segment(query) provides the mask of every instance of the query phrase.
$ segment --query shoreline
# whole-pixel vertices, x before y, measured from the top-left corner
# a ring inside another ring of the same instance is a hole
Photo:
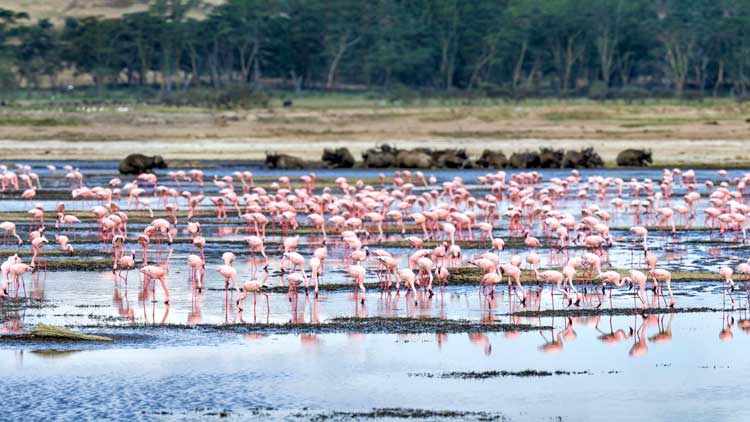
[[[264,165],[266,153],[288,154],[303,159],[312,164],[319,163],[324,148],[348,147],[357,161],[354,169],[361,168],[362,152],[386,143],[404,150],[427,146],[438,149],[458,148],[465,149],[470,156],[478,158],[484,149],[503,152],[509,157],[513,152],[536,151],[543,147],[579,150],[591,146],[605,161],[604,168],[639,168],[635,167],[618,167],[615,162],[617,153],[625,149],[651,149],[655,161],[647,168],[741,169],[750,168],[750,154],[746,160],[732,157],[744,152],[745,148],[750,147],[750,141],[726,140],[647,140],[632,141],[597,139],[576,140],[572,139],[466,140],[459,142],[435,139],[415,140],[332,140],[328,141],[248,138],[242,139],[139,140],[100,141],[90,140],[20,140],[0,139],[0,160],[46,160],[119,161],[130,153],[137,152],[147,155],[162,155],[166,161],[220,161],[225,160],[260,165]],[[309,169],[326,168],[313,166]],[[675,156],[684,158],[668,159]]]
[[[593,147],[608,167],[614,167],[617,154],[624,149],[652,149],[654,167],[723,168],[748,168],[750,160],[745,148],[750,145],[750,105],[722,102],[711,105],[680,105],[658,104],[628,105],[608,103],[594,104],[584,102],[503,104],[488,106],[380,107],[371,102],[362,107],[348,107],[346,102],[318,108],[313,100],[299,99],[292,108],[247,109],[234,111],[184,107],[160,107],[144,105],[125,107],[102,106],[93,111],[85,108],[52,108],[34,104],[0,109],[0,160],[55,159],[119,160],[134,152],[162,156],[167,160],[264,160],[266,153],[288,154],[309,161],[319,161],[324,148],[347,147],[358,162],[365,150],[387,143],[398,148],[463,149],[472,157],[478,157],[484,149],[500,151],[509,156],[515,152],[538,151],[540,147],[571,150]]]

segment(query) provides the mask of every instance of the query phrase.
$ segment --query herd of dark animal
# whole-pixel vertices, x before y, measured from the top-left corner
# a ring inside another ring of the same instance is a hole
[[[399,149],[388,144],[384,144],[367,150],[362,155],[362,162],[357,162],[348,148],[325,149],[319,162],[311,162],[286,154],[266,154],[266,164],[269,168],[280,169],[329,168],[405,168],[428,169],[440,168],[449,169],[502,168],[526,169],[555,168],[604,168],[604,160],[591,147],[578,150],[567,150],[548,148],[541,148],[537,151],[515,152],[508,157],[503,152],[486,149],[478,158],[471,158],[464,149],[433,149],[427,148]],[[617,155],[617,165],[623,167],[644,167],[652,163],[651,151],[639,149],[627,149]]]
[[[501,151],[484,150],[480,157],[475,159],[469,156],[464,149],[447,149],[441,150],[425,148],[399,149],[384,143],[376,148],[369,149],[362,154],[363,162],[357,162],[348,148],[325,149],[319,162],[312,162],[286,154],[266,154],[265,166],[274,169],[296,169],[319,168],[339,169],[354,168],[405,168],[428,169],[438,168],[457,169],[490,168],[538,169],[543,168],[600,168],[604,166],[604,160],[591,147],[578,150],[569,150],[542,148],[538,151],[515,152],[509,158]],[[131,154],[120,162],[119,171],[123,174],[138,174],[162,168],[167,168],[167,164],[161,156],[147,156],[140,154]],[[619,153],[616,160],[618,167],[644,167],[652,163],[651,151],[639,149],[628,149]]]

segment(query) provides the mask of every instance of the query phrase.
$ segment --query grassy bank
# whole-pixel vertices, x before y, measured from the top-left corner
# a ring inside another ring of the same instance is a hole
[[[408,102],[389,101],[375,94],[314,93],[302,95],[288,93],[276,96],[264,107],[246,109],[224,109],[189,106],[174,106],[140,101],[138,95],[119,92],[92,99],[80,93],[57,95],[37,91],[29,95],[11,98],[0,110],[0,126],[4,130],[0,144],[0,159],[46,158],[73,159],[119,159],[131,152],[160,153],[170,160],[219,159],[255,160],[264,158],[266,152],[288,153],[310,160],[319,160],[322,149],[347,146],[358,160],[363,151],[382,143],[391,143],[403,149],[430,145],[435,148],[463,148],[476,157],[486,148],[510,153],[547,147],[570,149],[594,147],[608,166],[614,166],[616,156],[622,149],[647,147],[653,150],[654,165],[692,167],[745,167],[750,162],[742,152],[750,136],[750,105],[727,99],[714,99],[697,102],[674,100],[647,100],[634,104],[617,101],[599,102],[583,99],[561,100],[556,99],[512,101],[497,99],[426,98]],[[282,100],[293,100],[292,107],[282,107]]]

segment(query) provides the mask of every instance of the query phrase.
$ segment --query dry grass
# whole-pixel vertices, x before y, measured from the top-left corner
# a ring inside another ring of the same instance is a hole
[[[63,22],[65,18],[72,17],[99,16],[109,18],[118,17],[126,14],[145,11],[149,8],[150,0],[0,0],[0,8],[28,12],[33,20],[47,18],[57,23]],[[206,5],[203,10],[195,10],[190,16],[200,19],[206,15],[206,8],[223,3],[224,0],[202,0]]]
[[[0,159],[18,159],[32,153],[60,158],[118,159],[135,149],[148,153],[161,153],[169,159],[263,159],[266,151],[295,154],[306,159],[319,160],[323,148],[348,147],[357,158],[368,148],[384,143],[410,148],[428,145],[435,148],[465,148],[470,154],[478,156],[486,148],[503,151],[507,154],[544,147],[571,149],[594,147],[608,165],[613,165],[616,155],[623,149],[648,147],[653,150],[655,165],[676,166],[695,165],[747,166],[749,161],[742,152],[750,138],[750,106],[725,100],[698,104],[652,102],[641,105],[628,105],[617,103],[594,104],[588,101],[547,102],[531,101],[511,104],[443,105],[436,101],[409,107],[386,105],[363,96],[328,95],[295,98],[293,107],[220,112],[193,107],[133,106],[124,114],[111,106],[92,113],[65,106],[47,108],[30,101],[17,103],[5,113],[13,118],[0,122],[6,141],[0,140]],[[95,151],[84,145],[98,142]],[[12,140],[28,141],[21,144]]]

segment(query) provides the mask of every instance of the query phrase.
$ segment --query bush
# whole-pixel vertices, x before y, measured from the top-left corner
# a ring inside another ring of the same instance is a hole
[[[609,90],[608,86],[602,81],[595,81],[588,87],[588,98],[593,100],[600,101],[607,99]]]
[[[651,97],[655,98],[668,99],[674,98],[676,91],[671,88],[667,88],[659,86],[654,88],[650,91]]]
[[[682,99],[690,101],[695,101],[702,102],[704,99],[704,94],[702,91],[698,90],[685,90],[682,95]]]
[[[628,85],[623,87],[616,91],[610,93],[611,96],[624,100],[625,102],[629,104],[637,101],[641,102],[646,99],[651,97],[650,92],[640,87],[632,85]]]
[[[389,102],[394,103],[411,104],[419,99],[419,94],[414,90],[410,88],[405,85],[399,84],[394,84],[387,90],[386,94],[386,98]]]
[[[267,108],[270,102],[270,97],[263,91],[255,89],[239,88],[229,88],[218,92],[215,102],[217,107],[232,108]]]
[[[497,84],[491,83],[483,83],[479,85],[478,91],[482,93],[485,97],[490,98],[508,98],[512,97],[513,93],[511,89],[505,86]]]
[[[14,72],[9,69],[0,66],[0,91],[6,92],[14,90],[18,88],[18,82],[16,79]]]
[[[168,92],[161,93],[160,100],[165,105],[183,106],[212,107],[229,109],[236,108],[264,108],[269,106],[270,102],[270,97],[263,91],[258,89],[243,87],[228,87],[215,90],[213,89],[191,89],[186,91]]]

